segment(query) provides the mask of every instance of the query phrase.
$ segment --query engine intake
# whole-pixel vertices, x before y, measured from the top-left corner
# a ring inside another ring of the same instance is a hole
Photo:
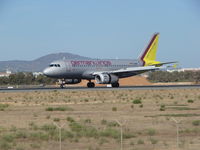
[[[111,74],[97,74],[95,77],[96,83],[101,84],[110,84],[118,82],[119,79],[118,76]]]

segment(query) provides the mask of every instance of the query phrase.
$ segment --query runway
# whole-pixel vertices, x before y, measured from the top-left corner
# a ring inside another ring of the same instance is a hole
[[[152,90],[169,89],[192,89],[196,88],[196,89],[200,88],[200,84],[196,85],[197,84],[193,85],[157,85],[139,86],[122,86],[117,88],[107,87],[101,87],[89,88],[85,87],[71,86],[66,87],[62,89],[57,87],[44,87],[22,88],[0,88],[0,92],[20,92],[37,91],[51,91],[55,90],[62,91],[88,91],[105,90]]]

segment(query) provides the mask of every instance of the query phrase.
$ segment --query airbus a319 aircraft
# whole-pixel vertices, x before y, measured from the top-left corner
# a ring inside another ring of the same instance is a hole
[[[119,80],[120,78],[124,78],[136,75],[149,71],[158,70],[162,68],[161,66],[167,64],[174,63],[176,62],[170,62],[162,63],[158,61],[156,61],[156,57],[157,49],[158,45],[159,33],[155,33],[151,39],[149,43],[146,48],[137,59],[130,60],[128,59],[108,59],[104,60],[100,59],[76,60],[78,59],[70,60],[60,60],[52,62],[43,72],[46,76],[54,78],[58,78],[60,81],[60,87],[63,88],[65,84],[76,84],[80,83],[82,79],[88,80],[87,87],[91,88],[95,87],[95,83],[91,81],[94,80],[99,84],[111,84],[113,88],[114,87],[119,87]]]

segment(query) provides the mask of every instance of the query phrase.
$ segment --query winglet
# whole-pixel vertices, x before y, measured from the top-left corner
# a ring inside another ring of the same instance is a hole
[[[159,33],[155,33],[151,39],[149,43],[144,51],[139,57],[140,61],[141,60],[143,64],[143,66],[148,66],[158,64],[161,62],[157,61],[156,62],[156,57],[157,49],[158,45]]]

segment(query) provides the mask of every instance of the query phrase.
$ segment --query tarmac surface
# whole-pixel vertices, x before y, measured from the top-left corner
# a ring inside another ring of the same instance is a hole
[[[196,84],[194,85],[155,85],[137,86],[121,86],[117,88],[109,87],[103,86],[105,87],[99,87],[91,88],[75,86],[68,86],[62,89],[58,87],[36,87],[30,88],[32,87],[24,88],[13,88],[15,87],[9,88],[0,88],[0,92],[21,92],[38,91],[51,91],[55,90],[64,91],[81,91],[104,90],[149,90],[153,89],[154,90],[159,89],[157,90],[164,89],[185,89],[200,88],[200,84]]]

